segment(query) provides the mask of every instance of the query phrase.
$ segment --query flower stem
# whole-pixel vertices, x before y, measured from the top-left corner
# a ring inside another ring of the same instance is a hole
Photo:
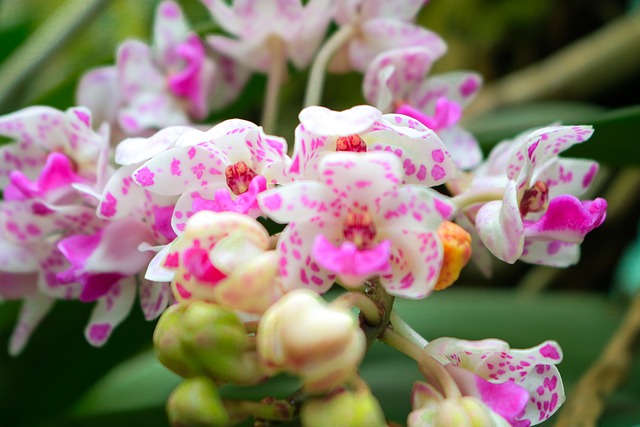
[[[355,291],[357,292],[348,292],[341,295],[330,304],[335,307],[341,307],[349,309],[353,307],[358,307],[362,316],[367,324],[373,326],[379,325],[383,320],[381,312],[377,305],[368,297],[362,293]]]
[[[504,195],[504,189],[497,189],[493,188],[481,191],[469,191],[453,197],[450,200],[457,208],[459,212],[476,204],[499,200],[502,200]]]
[[[306,107],[314,105],[319,105],[321,101],[321,95],[324,84],[325,71],[329,62],[335,53],[341,47],[356,34],[356,26],[352,25],[344,25],[335,32],[324,44],[318,52],[311,69],[306,90],[304,105]]]
[[[420,347],[391,328],[387,328],[381,336],[379,340],[395,348],[416,361],[419,365],[421,370],[425,370],[438,382],[446,397],[455,399],[461,397],[461,393],[457,385],[454,380],[440,363]]]
[[[428,341],[417,332],[407,323],[400,317],[397,311],[393,310],[390,317],[390,322],[396,332],[403,336],[414,344],[418,347],[423,348],[428,344]]]
[[[286,47],[283,40],[276,36],[271,36],[267,42],[272,56],[268,73],[266,93],[263,106],[262,127],[266,133],[273,133],[275,130],[275,126],[278,116],[278,99],[281,86],[285,78],[286,70]]]

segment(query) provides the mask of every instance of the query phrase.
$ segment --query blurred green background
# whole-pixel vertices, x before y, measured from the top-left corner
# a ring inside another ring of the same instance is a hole
[[[518,263],[512,266],[496,264],[492,279],[483,278],[471,265],[453,288],[418,302],[397,302],[400,313],[426,337],[453,336],[469,339],[495,337],[509,341],[513,347],[529,347],[549,338],[561,343],[566,357],[560,367],[568,391],[597,357],[623,318],[629,293],[635,293],[640,280],[631,270],[640,263],[640,256],[630,256],[624,273],[615,274],[620,259],[636,237],[640,206],[640,84],[640,37],[630,35],[638,19],[624,27],[626,21],[638,15],[638,2],[610,0],[432,0],[419,16],[420,23],[437,32],[449,43],[449,53],[436,65],[434,72],[464,69],[481,71],[487,82],[487,94],[465,120],[468,128],[475,132],[487,149],[500,139],[530,127],[553,122],[595,124],[596,132],[592,140],[569,155],[594,157],[604,163],[596,194],[607,196],[610,206],[606,224],[587,236],[580,265],[560,271]],[[72,302],[60,302],[46,318],[21,356],[12,358],[0,350],[0,426],[108,426],[167,425],[163,403],[178,379],[155,362],[150,346],[154,323],[145,321],[137,307],[102,349],[93,349],[81,335],[91,307]],[[91,67],[112,64],[117,43],[130,37],[148,40],[156,1],[146,0],[0,0],[0,113],[4,114],[30,105],[43,104],[63,109],[73,105],[75,84],[82,73]],[[390,419],[405,423],[412,383],[421,377],[411,361],[381,344],[375,344],[362,369]],[[628,378],[609,400],[599,426],[640,426],[640,364],[637,356]],[[290,69],[288,81],[281,98],[282,110],[277,132],[291,142],[302,100],[307,72]],[[363,102],[360,75],[348,74],[328,77],[324,98],[326,106],[340,110]],[[255,75],[234,107],[209,117],[213,121],[236,116],[258,122],[266,78]],[[296,388],[295,380],[278,378],[257,391],[223,388],[225,395],[262,397],[259,392],[284,396]],[[7,344],[20,303],[11,301],[0,304],[0,343]],[[181,1],[199,32],[216,30],[196,0]],[[524,97],[509,96],[508,81],[515,78]],[[588,65],[565,77],[562,73],[582,59]],[[545,68],[555,64],[559,73],[544,74]],[[563,56],[569,49],[577,49],[577,56]]]

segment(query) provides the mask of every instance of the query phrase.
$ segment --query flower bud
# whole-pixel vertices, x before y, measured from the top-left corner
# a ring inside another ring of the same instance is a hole
[[[321,398],[309,398],[302,406],[300,415],[302,423],[305,427],[322,427],[326,426],[339,427],[358,427],[362,426],[375,427],[387,427],[384,415],[377,400],[368,389],[353,392],[341,389]]]
[[[186,310],[182,321],[183,329],[182,343],[185,351],[195,359],[209,375],[217,379],[225,380],[240,384],[252,384],[260,381],[265,378],[260,369],[256,354],[247,350],[249,340],[244,326],[236,314],[232,311],[214,304],[210,304],[203,301],[196,301],[189,304]]]
[[[201,366],[186,353],[183,347],[182,340],[183,333],[182,318],[186,309],[186,304],[174,304],[166,309],[160,318],[157,324],[154,332],[153,339],[156,356],[163,365],[172,371],[184,378],[202,375],[204,372]]]
[[[407,421],[408,427],[509,427],[509,423],[503,418],[489,410],[481,401],[472,397],[466,396],[458,399],[452,399],[450,398],[438,401],[432,400],[428,400],[426,406],[416,409],[410,413]]]
[[[185,380],[174,389],[169,398],[167,404],[167,411],[170,423],[175,427],[181,427],[186,426],[195,427],[199,426],[206,427],[226,426],[229,422],[229,417],[223,405],[215,385],[210,379],[201,376]]]
[[[461,227],[454,223],[449,221],[445,221],[440,224],[437,230],[438,235],[442,243],[444,256],[442,266],[438,280],[435,286],[435,290],[442,290],[453,284],[458,278],[461,271],[468,262],[471,256],[471,235]]]
[[[287,294],[267,310],[259,325],[257,343],[261,361],[267,371],[272,373],[283,371],[302,377],[304,390],[309,393],[320,393],[342,383],[355,372],[365,353],[366,343],[365,335],[359,327],[354,315],[347,309],[329,306],[320,296],[309,290],[298,289]]]

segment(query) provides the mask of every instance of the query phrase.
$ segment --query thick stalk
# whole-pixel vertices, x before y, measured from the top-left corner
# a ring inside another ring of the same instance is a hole
[[[423,348],[428,344],[428,341],[417,332],[407,323],[403,320],[394,309],[391,314],[390,321],[393,328],[396,332],[403,336],[414,344],[418,347]]]
[[[499,200],[502,200],[504,195],[504,189],[489,189],[481,191],[468,191],[453,197],[450,200],[457,208],[459,212],[476,204]]]
[[[271,36],[267,42],[271,55],[270,66],[268,72],[266,93],[263,106],[262,127],[266,133],[274,133],[275,127],[278,116],[278,110],[279,104],[278,100],[281,87],[286,75],[286,47],[284,41],[280,38],[276,36]]]
[[[223,404],[225,408],[230,414],[247,415],[258,419],[274,421],[288,421],[292,419],[294,415],[294,407],[286,400],[265,399],[261,402],[234,400],[223,400]]]
[[[348,309],[355,307],[359,309],[365,323],[371,326],[378,326],[383,320],[381,311],[377,305],[368,297],[364,294],[356,291],[354,292],[348,292],[340,296],[331,302],[331,305],[335,307],[342,307]]]
[[[325,73],[329,62],[335,53],[356,34],[356,26],[352,25],[344,25],[328,39],[318,52],[311,69],[307,85],[304,103],[304,107],[319,105],[321,101],[321,94],[323,89]]]

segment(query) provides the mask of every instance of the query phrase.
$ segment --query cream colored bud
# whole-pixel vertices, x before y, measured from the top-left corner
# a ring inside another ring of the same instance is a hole
[[[472,397],[466,396],[458,399],[445,399],[440,401],[430,400],[427,406],[416,409],[410,413],[407,421],[408,427],[509,427],[509,423],[504,419],[490,410],[480,401]]]
[[[223,405],[216,387],[212,381],[205,377],[195,377],[186,380],[179,384],[169,397],[167,404],[167,411],[170,422],[172,426],[179,427],[187,426],[194,427],[208,427],[227,426],[229,421],[229,417]]]
[[[266,311],[259,325],[257,343],[259,355],[266,370],[272,373],[283,371],[299,376],[304,384],[304,390],[309,393],[320,393],[342,383],[355,372],[363,357],[366,349],[366,337],[359,327],[356,317],[347,309],[329,306],[320,296],[309,290],[298,289],[288,293]]]
[[[311,398],[304,402],[300,415],[303,427],[323,427],[327,426],[338,427],[358,427],[362,426],[373,427],[387,427],[383,412],[376,398],[367,389],[354,392],[342,389],[320,398]]]

